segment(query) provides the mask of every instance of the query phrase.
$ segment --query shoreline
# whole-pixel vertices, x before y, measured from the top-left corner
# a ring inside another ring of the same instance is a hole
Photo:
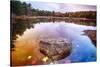
[[[69,19],[78,20],[91,21],[96,21],[96,19],[88,18],[83,18],[85,17],[81,18],[69,17],[63,17],[51,16],[27,16],[24,15],[20,16],[11,16],[12,19]]]
[[[97,40],[96,37],[96,30],[85,30],[84,33],[85,31],[85,35],[87,35],[91,40],[94,46],[97,47],[96,40]]]
[[[57,22],[55,21],[59,22],[64,21],[69,23],[73,23],[81,25],[94,26],[96,26],[96,19],[83,18],[79,18],[65,17],[61,17],[47,16],[26,16],[22,15],[24,16],[11,16],[11,23],[16,23],[16,20],[28,21],[27,20],[31,22],[35,22],[33,21],[38,22],[44,21],[42,22],[49,22],[47,21],[52,22]]]

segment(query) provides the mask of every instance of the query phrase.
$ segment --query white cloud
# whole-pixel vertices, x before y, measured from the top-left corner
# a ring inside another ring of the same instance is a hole
[[[76,4],[62,3],[57,3],[49,2],[45,2],[31,1],[26,1],[27,3],[31,3],[33,8],[40,9],[41,10],[45,10],[54,11],[59,12],[57,11],[62,12],[69,12],[82,11],[92,11],[90,10],[95,11],[96,11],[96,6],[90,5],[84,5]]]

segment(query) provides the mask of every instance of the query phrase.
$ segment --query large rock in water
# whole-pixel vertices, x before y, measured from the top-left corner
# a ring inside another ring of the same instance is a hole
[[[50,58],[48,59],[52,59],[50,60],[55,61],[63,59],[68,56],[70,55],[72,49],[72,45],[71,42],[66,39],[59,38],[61,39],[41,39],[39,44],[40,48],[40,52],[46,56]]]

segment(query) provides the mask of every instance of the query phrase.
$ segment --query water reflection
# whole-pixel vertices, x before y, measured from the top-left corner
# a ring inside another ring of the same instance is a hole
[[[24,31],[28,28],[29,29],[32,27],[34,27],[33,24],[40,23],[42,21],[44,23],[45,23],[49,22],[47,23],[52,22],[54,23],[59,22],[59,23],[63,21],[67,23],[72,23],[84,25],[96,26],[96,21],[85,21],[77,19],[75,20],[76,19],[72,19],[66,18],[68,19],[63,18],[57,19],[58,18],[48,19],[39,19],[41,18],[37,19],[32,19],[34,18],[30,19],[11,19],[11,47],[13,48],[14,47],[13,43],[14,39],[15,41],[17,37],[16,38],[17,33],[18,35],[22,35]]]
[[[90,26],[79,25],[72,23],[67,23],[63,21],[62,22],[58,23],[60,22],[54,22],[56,23],[50,22],[45,22],[47,23],[42,22],[34,24],[33,23],[30,29],[28,29],[28,28],[24,30],[23,34],[22,35],[18,35],[16,40],[15,43],[16,48],[20,48],[27,51],[27,49],[30,53],[31,56],[31,51],[33,53],[32,51],[34,51],[36,53],[35,57],[37,58],[35,59],[39,59],[43,58],[42,55],[36,50],[38,50],[38,40],[41,39],[59,38],[65,38],[72,42],[73,51],[72,52],[69,56],[64,59],[57,61],[57,63],[61,63],[76,62],[83,62],[92,61],[96,61],[96,49],[95,47],[89,38],[85,35],[82,35],[85,33],[82,31],[87,30],[96,30],[96,27]],[[39,57],[40,55],[42,56],[40,57]],[[32,55],[32,57],[33,56],[35,55]],[[27,55],[26,53],[25,55]]]

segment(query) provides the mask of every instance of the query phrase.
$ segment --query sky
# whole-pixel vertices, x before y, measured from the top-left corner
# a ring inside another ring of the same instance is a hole
[[[86,5],[76,4],[62,3],[57,3],[49,2],[45,2],[31,1],[24,1],[27,3],[31,3],[33,9],[34,8],[42,10],[45,10],[52,11],[65,13],[66,12],[70,12],[83,11],[96,11],[96,6],[94,5]],[[22,0],[22,2],[23,2],[23,1]]]

